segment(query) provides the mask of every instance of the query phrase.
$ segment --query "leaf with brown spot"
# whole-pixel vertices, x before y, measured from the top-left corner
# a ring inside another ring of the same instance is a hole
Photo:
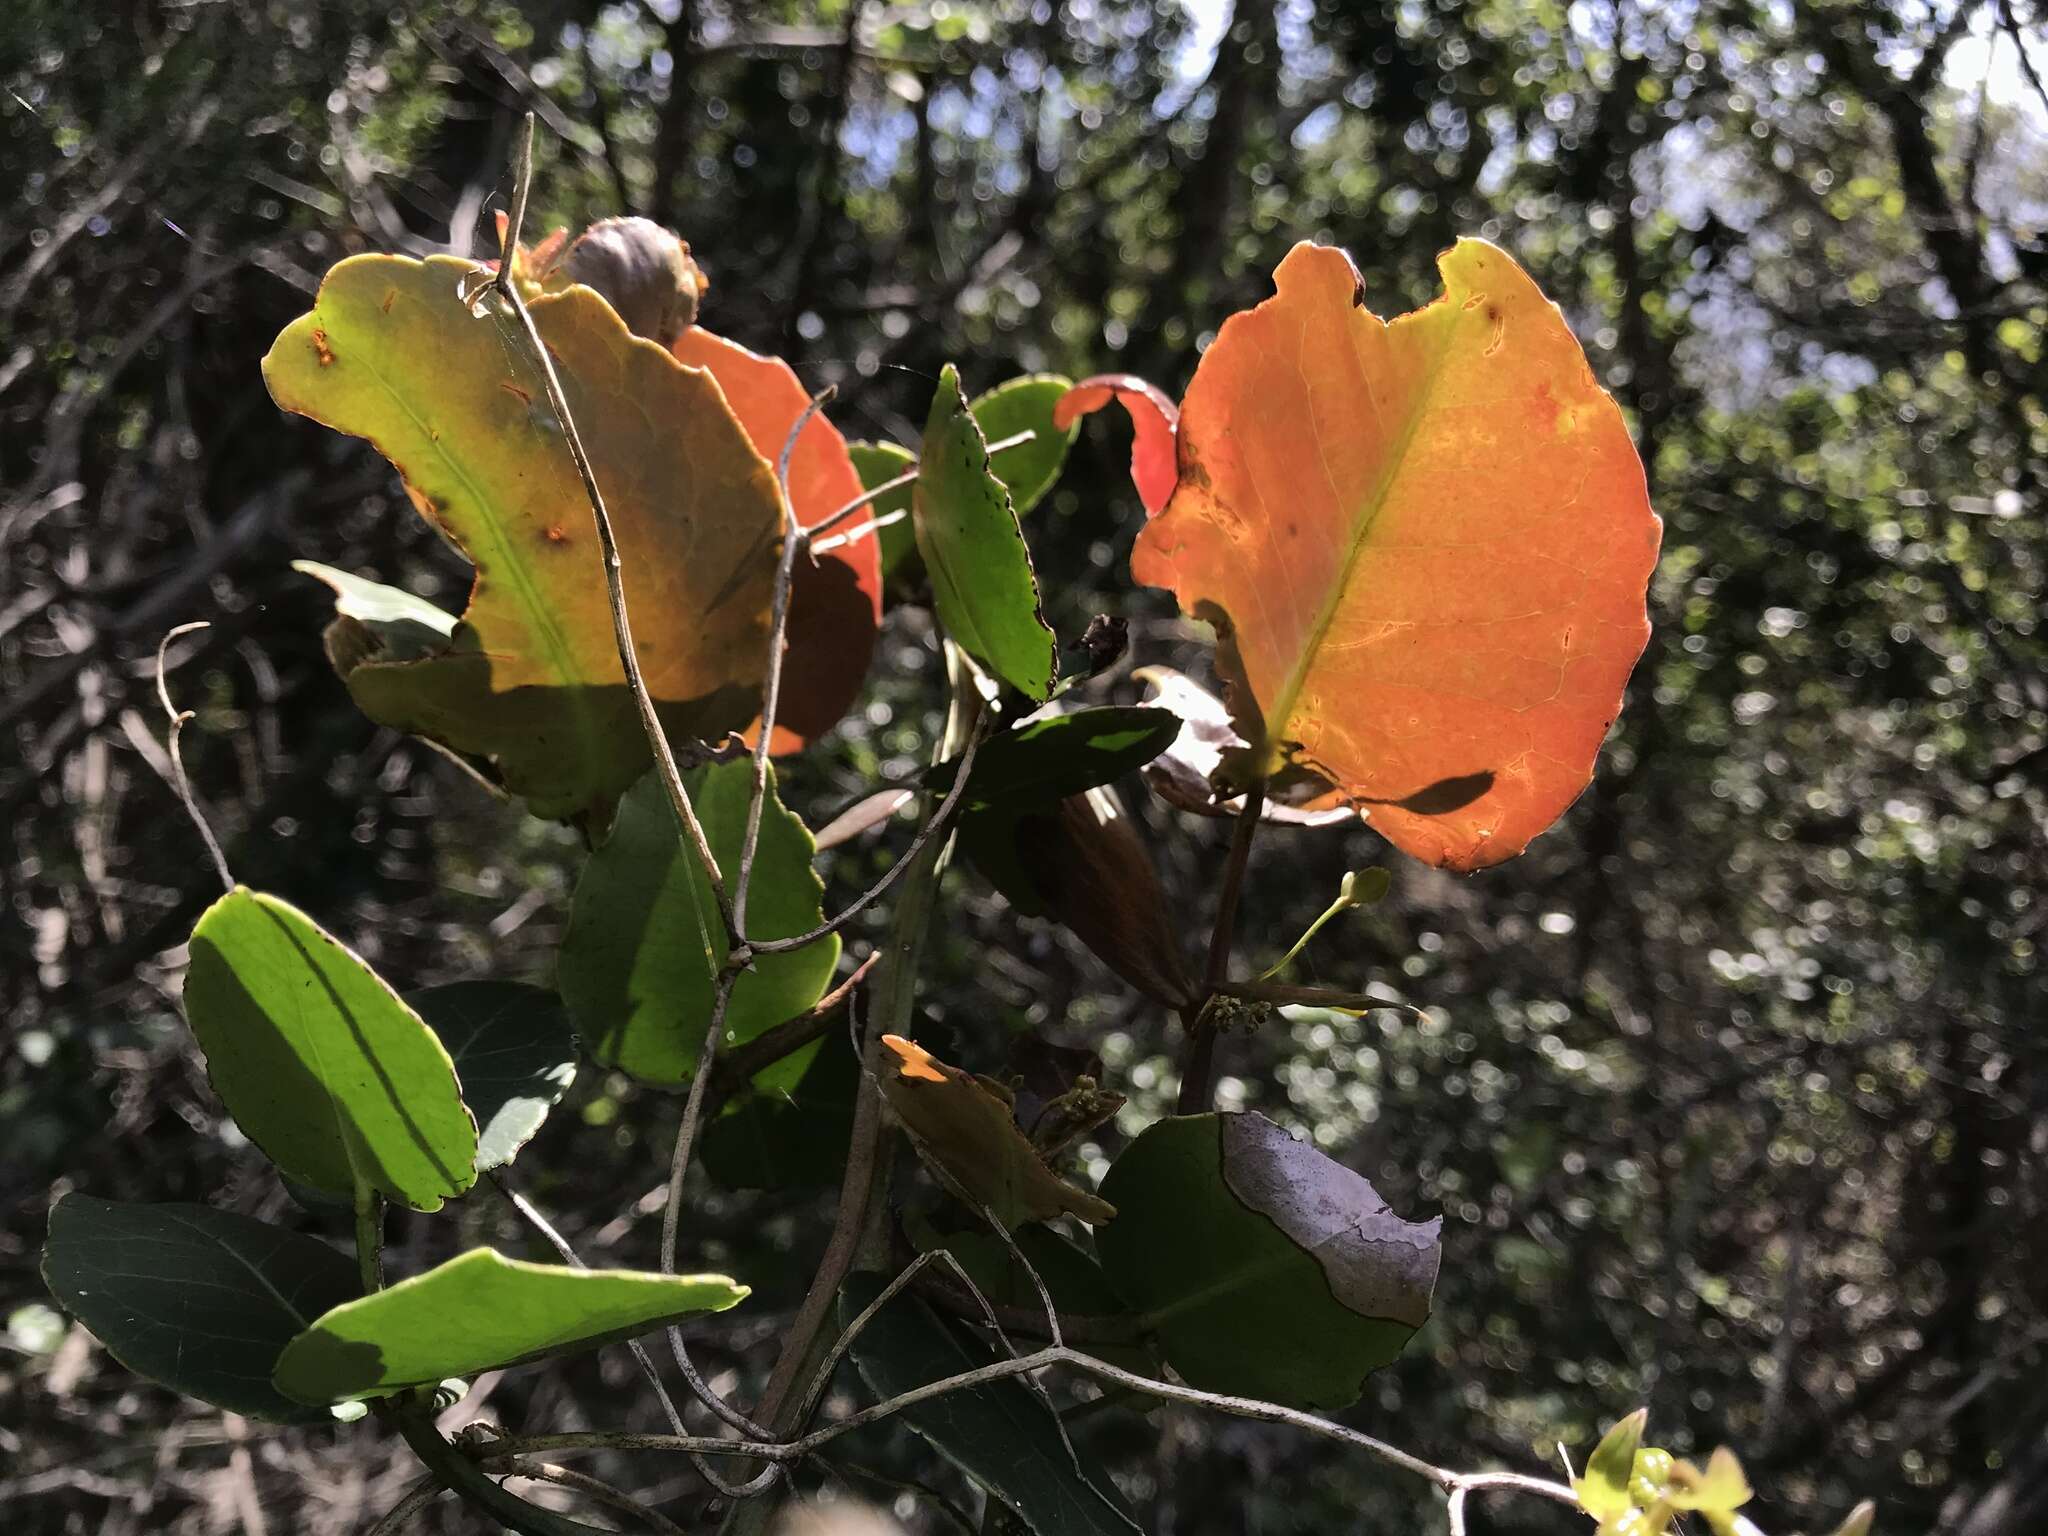
[[[1135,580],[1174,591],[1184,612],[1216,622],[1239,713],[1264,724],[1244,771],[1269,774],[1291,765],[1319,772],[1332,786],[1316,805],[1357,805],[1393,844],[1428,863],[1469,871],[1509,859],[1550,826],[1583,789],[1648,633],[1644,599],[1661,532],[1622,413],[1596,381],[1560,312],[1502,250],[1466,239],[1440,257],[1445,296],[1388,324],[1358,302],[1360,277],[1343,251],[1302,243],[1278,267],[1275,298],[1230,318],[1202,359],[1181,408],[1177,486],[1169,505],[1140,532],[1131,562]]]
[[[279,405],[369,441],[399,468],[417,509],[477,567],[469,604],[445,649],[422,657],[359,657],[344,675],[352,695],[371,718],[496,765],[506,784],[545,817],[601,813],[644,771],[650,756],[617,656],[593,517],[542,382],[513,323],[492,312],[473,316],[457,290],[480,273],[470,261],[377,256],[349,257],[326,274],[312,311],[285,329],[262,365]],[[598,295],[581,287],[533,301],[532,317],[552,354],[615,526],[641,669],[671,734],[715,738],[756,716],[781,515],[773,475],[709,375],[680,365],[660,346],[634,338]]]
[[[789,753],[832,728],[846,715],[866,678],[882,614],[880,547],[874,538],[865,538],[797,563],[788,622],[788,643],[774,751]],[[778,462],[790,430],[809,404],[810,396],[786,361],[758,354],[694,325],[674,340],[673,353],[685,365],[709,370],[758,451],[772,463]],[[842,435],[821,412],[812,416],[800,435],[790,461],[790,502],[799,523],[810,528],[862,493],[863,484]]]

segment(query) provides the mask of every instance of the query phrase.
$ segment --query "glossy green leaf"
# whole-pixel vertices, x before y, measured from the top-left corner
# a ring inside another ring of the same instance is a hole
[[[938,1397],[905,1410],[899,1417],[1040,1536],[1125,1536],[1137,1529],[1101,1468],[1082,1465],[1050,1407],[1024,1383],[1011,1379]],[[878,1396],[886,1398],[994,1361],[995,1354],[943,1320],[920,1298],[904,1293],[890,1302],[859,1336],[851,1351],[863,1377]],[[869,1272],[849,1276],[838,1303],[842,1328],[879,1295],[886,1278]]]
[[[280,406],[371,442],[401,471],[416,508],[477,567],[468,605],[446,647],[421,657],[337,650],[351,695],[371,718],[494,765],[503,782],[542,816],[603,815],[648,764],[646,740],[617,655],[602,560],[584,489],[518,326],[490,308],[474,315],[462,295],[482,274],[473,261],[369,255],[341,260],[324,277],[311,311],[286,327],[264,361],[264,379]],[[669,729],[688,738],[744,727],[754,716],[765,661],[769,598],[783,518],[774,477],[710,376],[632,334],[596,292],[579,286],[532,301],[532,318],[551,354],[614,525],[643,677]]]
[[[366,963],[297,909],[274,897],[238,887],[203,913],[193,933],[183,1004],[216,1090],[241,1129],[290,1177],[329,1194],[350,1195],[364,1185],[416,1210],[430,1211],[469,1188],[475,1177],[477,1138],[447,1051],[422,1021]]]
[[[1062,430],[1053,424],[1053,408],[1070,385],[1062,375],[1021,375],[978,396],[968,407],[988,444],[998,443],[1029,430],[1033,440],[991,454],[991,468],[1010,492],[1013,508],[1020,518],[1042,499],[1057,479],[1078,430],[1078,422]],[[911,519],[912,489],[906,486],[872,501],[866,516],[878,519],[900,511],[904,517],[877,530],[885,576],[901,585],[923,572]],[[913,452],[893,443],[855,442],[847,444],[864,487],[871,489],[918,467]]]
[[[1096,1323],[1127,1325],[1131,1333],[1128,1344],[1092,1337],[1084,1348],[1110,1363],[1141,1374],[1152,1374],[1157,1366],[1141,1342],[1139,1320],[1126,1309],[1094,1258],[1056,1230],[1046,1226],[1025,1226],[1013,1233],[1011,1238],[1043,1282],[1062,1318],[1084,1318]],[[986,1299],[996,1305],[1042,1312],[1042,1301],[1030,1277],[1009,1246],[984,1227],[976,1230],[928,1234],[929,1240],[919,1239],[920,1248],[942,1247],[957,1259]]]
[[[992,807],[1013,811],[1045,807],[1139,769],[1173,744],[1182,722],[1169,710],[1134,706],[1093,708],[1036,719],[988,739],[976,752],[965,797],[968,811]],[[935,766],[924,775],[927,787],[942,795],[952,784],[955,766],[950,762]]]
[[[1366,1180],[1256,1114],[1210,1114],[1157,1121],[1120,1155],[1101,1186],[1121,1214],[1097,1233],[1098,1254],[1113,1286],[1155,1334],[1165,1358],[1193,1386],[1326,1410],[1353,1402],[1366,1375],[1393,1360],[1425,1320],[1440,1259],[1440,1219],[1411,1224],[1392,1213]]]
[[[946,633],[988,672],[1034,699],[1048,698],[1054,681],[1056,641],[1041,612],[1036,579],[1009,494],[992,470],[985,439],[962,395],[956,368],[949,364],[942,372],[925,430],[913,503],[913,522],[917,544],[931,580],[937,616]]]
[[[317,1239],[212,1207],[186,1204],[128,1204],[70,1194],[52,1208],[41,1270],[53,1296],[131,1371],[230,1411],[277,1422],[324,1423],[329,1414],[279,1393],[270,1379],[279,1356],[292,1339],[321,1314],[359,1294],[354,1260]]]
[[[692,1315],[726,1310],[749,1294],[749,1288],[721,1275],[677,1275],[545,1265],[512,1260],[486,1248],[471,1251],[383,1290],[337,1306],[318,1318],[285,1349],[274,1371],[277,1388],[301,1402],[325,1405],[591,1348],[612,1340],[633,1337]]]
[[[913,486],[906,485],[873,498],[860,520],[896,518],[875,531],[880,548],[885,580],[900,585],[921,568],[911,516]],[[851,441],[847,448],[865,489],[869,490],[917,469],[917,457],[910,450],[889,442]]]
[[[1039,374],[1014,377],[976,397],[969,408],[986,441],[994,445],[1030,431],[1033,439],[992,454],[992,469],[1009,491],[1014,510],[1020,518],[1036,506],[1057,480],[1079,427],[1077,422],[1063,430],[1053,426],[1054,408],[1072,384],[1064,375]]]
[[[462,1094],[479,1127],[476,1166],[480,1172],[506,1165],[535,1133],[574,1080],[576,1069],[575,1035],[559,997],[540,988],[508,982],[470,980],[411,993],[405,999],[442,1041],[454,1064]]]
[[[710,886],[692,851],[684,844],[660,783],[650,774],[624,796],[611,835],[592,855],[579,882],[559,961],[560,990],[587,1049],[598,1060],[653,1083],[672,1086],[688,1081],[697,1058],[727,946]],[[774,795],[772,779],[754,866],[746,927],[756,939],[792,937],[822,923],[822,884],[810,866],[815,848],[808,830]],[[794,952],[760,956],[735,985],[726,1021],[726,1045],[742,1042],[812,1006],[829,986],[841,945],[834,934]],[[753,767],[744,760],[711,764],[687,776],[693,803],[729,885],[739,861]],[[809,1058],[806,1051],[779,1062],[769,1085],[794,1083]]]
[[[718,1117],[704,1130],[698,1155],[707,1173],[726,1189],[785,1189],[836,1186],[844,1174],[860,1070],[845,1032],[834,1029],[821,1040],[807,1065],[793,1083],[764,1082]],[[779,1063],[770,1078],[786,1078]]]

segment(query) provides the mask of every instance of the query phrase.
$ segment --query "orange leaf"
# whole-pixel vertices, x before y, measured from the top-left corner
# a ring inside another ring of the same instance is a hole
[[[1163,509],[1176,486],[1175,443],[1178,413],[1170,399],[1155,386],[1129,374],[1107,374],[1090,377],[1071,387],[1054,406],[1053,425],[1065,432],[1079,417],[1100,410],[1114,400],[1122,400],[1133,426],[1131,473],[1149,518]]]
[[[787,653],[774,752],[790,752],[830,729],[847,713],[866,676],[882,611],[879,542],[871,536],[829,551],[814,563],[799,558],[791,598]],[[773,465],[778,463],[789,432],[811,398],[787,362],[758,354],[694,325],[678,336],[671,349],[681,363],[710,371],[757,450]],[[810,527],[861,494],[863,487],[840,432],[820,412],[803,428],[790,463],[790,494],[797,521]]]
[[[1256,761],[1269,773],[1289,762],[1323,775],[1332,787],[1315,804],[1354,804],[1400,849],[1426,862],[1468,872],[1510,858],[1551,825],[1583,789],[1648,632],[1644,598],[1662,530],[1620,410],[1597,383],[1559,311],[1502,250],[1465,239],[1440,258],[1445,296],[1388,324],[1366,309],[1359,275],[1343,251],[1301,243],[1279,265],[1276,297],[1230,318],[1201,361],[1182,406],[1179,480],[1168,508],[1140,531],[1131,564],[1136,581],[1174,590],[1184,611],[1218,622],[1223,662],[1264,723]]]

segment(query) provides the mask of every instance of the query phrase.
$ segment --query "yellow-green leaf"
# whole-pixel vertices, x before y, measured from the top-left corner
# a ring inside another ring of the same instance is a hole
[[[610,1340],[635,1336],[687,1316],[730,1309],[750,1291],[724,1275],[674,1275],[616,1270],[578,1269],[510,1260],[487,1248],[469,1251],[422,1274],[325,1312],[283,1350],[273,1374],[278,1389],[297,1401],[321,1405],[370,1396],[597,1346]]]
[[[432,1211],[474,1183],[477,1137],[448,1053],[430,1029],[365,962],[297,909],[272,896],[238,887],[207,910],[194,929],[183,1004],[217,1092],[242,1131],[291,1178],[340,1197],[368,1187],[418,1210]]]
[[[489,306],[475,316],[463,299],[481,269],[455,258],[349,257],[326,274],[311,312],[286,327],[264,362],[265,379],[279,405],[371,442],[399,469],[418,510],[477,567],[470,602],[445,649],[427,656],[356,655],[344,675],[353,697],[372,718],[495,764],[506,785],[544,816],[606,810],[650,760],[619,661],[593,517],[561,429],[516,324]],[[575,287],[533,301],[532,316],[553,357],[616,531],[641,670],[671,732],[715,736],[753,719],[765,660],[768,602],[782,523],[774,477],[708,374],[682,366],[659,345],[636,338],[593,291]]]
[[[1586,1512],[1601,1521],[1615,1520],[1634,1506],[1628,1490],[1648,1411],[1641,1407],[1612,1426],[1596,1447],[1588,1461],[1584,1476],[1573,1478],[1573,1488]]]

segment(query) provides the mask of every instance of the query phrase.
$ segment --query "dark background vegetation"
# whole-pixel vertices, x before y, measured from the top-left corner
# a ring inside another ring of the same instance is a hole
[[[2048,323],[2048,13],[2034,0],[1862,4],[1227,0],[556,4],[14,0],[0,17],[0,890],[0,1522],[13,1532],[260,1531],[363,1527],[413,1473],[371,1430],[269,1435],[140,1383],[38,1305],[43,1213],[55,1193],[207,1201],[316,1227],[224,1121],[175,1007],[186,933],[215,888],[165,782],[151,656],[173,623],[213,621],[172,651],[192,770],[241,879],[294,899],[407,986],[488,973],[547,981],[580,851],[354,710],[319,651],[327,599],[286,562],[310,556],[459,601],[464,579],[365,449],[276,412],[256,362],[332,261],[354,250],[477,249],[521,109],[543,114],[542,215],[645,211],[680,228],[714,277],[705,322],[837,384],[848,434],[907,438],[946,359],[979,389],[1022,369],[1137,370],[1178,391],[1223,315],[1258,298],[1293,240],[1344,243],[1388,315],[1434,294],[1433,253],[1463,232],[1506,244],[1562,305],[1635,424],[1667,531],[1650,647],[1594,788],[1525,858],[1467,882],[1399,861],[1391,900],[1320,939],[1299,974],[1422,1004],[1427,1018],[1306,1016],[1226,1044],[1222,1096],[1313,1132],[1410,1215],[1445,1212],[1447,1258],[1434,1322],[1349,1418],[1442,1462],[1535,1467],[1639,1402],[1667,1444],[1742,1451],[1766,1529],[1824,1528],[1868,1494],[1886,1532],[2014,1533],[2048,1524],[2048,1069],[2039,947],[2048,913],[2043,336]],[[1093,1431],[1154,1533],[1428,1529],[1430,1502],[1382,1467],[1269,1427],[1135,1413]],[[1098,1047],[1148,1111],[1171,1095],[1176,1033],[1084,953],[958,872],[922,1008],[980,1066],[1015,1028]],[[675,1103],[588,1071],[525,1165],[526,1188],[594,1259],[650,1263]],[[1194,663],[1193,633],[1123,567],[1137,519],[1117,426],[1093,426],[1030,532],[1063,634],[1099,610],[1132,617],[1135,661]],[[816,1250],[824,1195],[733,1196],[707,1187],[685,1226],[685,1255],[762,1289],[699,1356],[727,1386],[753,1380]],[[893,617],[869,704],[790,784],[812,822],[930,744],[939,680],[927,623]],[[1244,950],[1263,965],[1379,845],[1370,834],[1277,830],[1255,858]],[[513,1427],[656,1427],[618,1353],[497,1383],[487,1411]],[[1221,859],[1216,828],[1148,803],[1141,812],[1196,945]],[[397,1225],[406,1265],[470,1241],[531,1242],[482,1194],[455,1215]],[[689,1516],[700,1493],[681,1468],[644,1460],[609,1469]],[[964,1490],[901,1437],[873,1434],[848,1454]],[[1474,1519],[1497,1530],[1571,1528],[1554,1510],[1495,1501]],[[888,838],[828,866],[839,898],[883,866]]]

